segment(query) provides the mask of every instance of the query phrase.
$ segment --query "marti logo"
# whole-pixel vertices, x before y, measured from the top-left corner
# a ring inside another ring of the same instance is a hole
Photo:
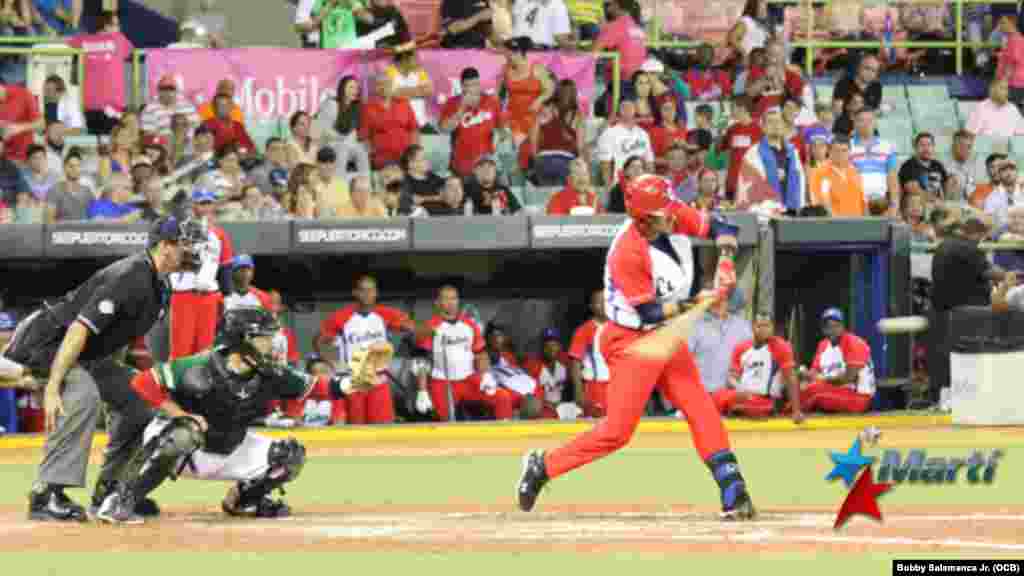
[[[849,491],[837,514],[833,529],[837,530],[843,527],[851,516],[859,514],[871,517],[881,522],[882,516],[876,499],[880,496],[901,484],[933,486],[955,484],[961,477],[961,470],[966,471],[962,476],[969,485],[991,485],[994,481],[999,461],[1006,454],[1001,450],[991,450],[987,456],[980,451],[972,451],[966,458],[946,457],[928,457],[924,449],[912,449],[907,451],[905,459],[899,450],[883,450],[876,483],[873,468],[877,457],[862,454],[863,440],[873,445],[877,443],[880,433],[876,428],[870,428],[859,435],[847,452],[830,452],[830,458],[834,467],[824,480],[831,481],[842,478]]]

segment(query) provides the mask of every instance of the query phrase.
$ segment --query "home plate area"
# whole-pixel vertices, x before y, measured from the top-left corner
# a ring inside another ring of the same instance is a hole
[[[639,547],[663,551],[732,550],[747,548],[796,550],[803,549],[826,549],[836,551],[866,551],[884,548],[928,551],[1024,552],[1019,536],[1024,525],[1024,514],[892,514],[881,525],[869,519],[854,518],[840,532],[833,529],[834,515],[823,513],[766,512],[756,522],[722,522],[712,513],[477,513],[438,513],[302,515],[274,522],[226,522],[200,517],[185,518],[184,529],[214,535],[236,532],[238,536],[272,533],[282,540],[300,539],[308,545],[343,547],[347,546],[468,548],[536,548],[578,547],[635,549]]]

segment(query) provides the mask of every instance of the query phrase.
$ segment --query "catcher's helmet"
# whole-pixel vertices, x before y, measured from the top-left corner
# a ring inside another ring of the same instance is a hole
[[[655,214],[666,214],[669,207],[673,201],[670,195],[671,186],[668,180],[660,176],[654,175],[642,175],[627,183],[624,191],[626,211],[630,217],[636,220],[641,220]]]
[[[260,307],[239,307],[226,311],[220,325],[217,339],[219,344],[232,352],[239,351],[244,359],[258,369],[265,368],[274,362],[271,355],[259,352],[252,344],[249,339],[259,336],[275,336],[280,329],[280,325],[271,313]]]
[[[167,216],[156,221],[150,231],[149,238],[149,244],[151,248],[163,241],[168,241],[180,244],[184,249],[183,261],[181,267],[183,271],[198,271],[201,265],[201,254],[208,241],[208,232],[206,227],[201,221],[191,218],[181,218],[177,216]]]

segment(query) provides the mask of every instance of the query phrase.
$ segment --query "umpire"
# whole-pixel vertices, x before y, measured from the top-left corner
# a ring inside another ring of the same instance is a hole
[[[85,510],[64,494],[65,487],[84,487],[93,434],[100,414],[100,399],[107,403],[116,415],[100,478],[108,477],[127,455],[123,453],[135,435],[141,433],[150,416],[150,409],[131,389],[132,370],[112,359],[117,352],[147,332],[165,312],[169,298],[168,273],[198,267],[200,249],[206,237],[204,227],[197,221],[170,216],[153,223],[146,251],[119,260],[95,274],[52,306],[45,303],[20,323],[2,356],[27,367],[35,375],[46,382],[44,405],[48,437],[36,481],[30,493],[29,519],[41,521],[86,521]]]
[[[990,263],[986,255],[979,247],[979,243],[986,238],[989,232],[988,224],[974,214],[965,217],[964,221],[947,224],[941,244],[935,250],[932,265],[932,308],[929,320],[928,343],[929,401],[937,406],[941,396],[941,389],[951,387],[951,358],[950,317],[954,308],[962,306],[990,306],[992,282],[1002,281],[1006,272]]]

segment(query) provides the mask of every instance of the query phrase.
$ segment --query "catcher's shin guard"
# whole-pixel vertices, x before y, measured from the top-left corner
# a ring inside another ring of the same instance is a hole
[[[177,417],[169,420],[159,434],[149,440],[130,462],[123,476],[127,489],[131,491],[136,501],[140,501],[167,478],[176,479],[191,455],[203,446],[204,435],[197,421],[189,417]]]
[[[284,494],[283,485],[297,478],[303,468],[305,460],[305,447],[292,437],[286,440],[276,440],[271,444],[268,454],[268,468],[266,473],[260,477],[240,482],[230,490],[223,502],[223,510],[230,515],[260,517],[279,517],[288,515],[291,511],[285,503],[268,498],[271,492],[278,489]]]

